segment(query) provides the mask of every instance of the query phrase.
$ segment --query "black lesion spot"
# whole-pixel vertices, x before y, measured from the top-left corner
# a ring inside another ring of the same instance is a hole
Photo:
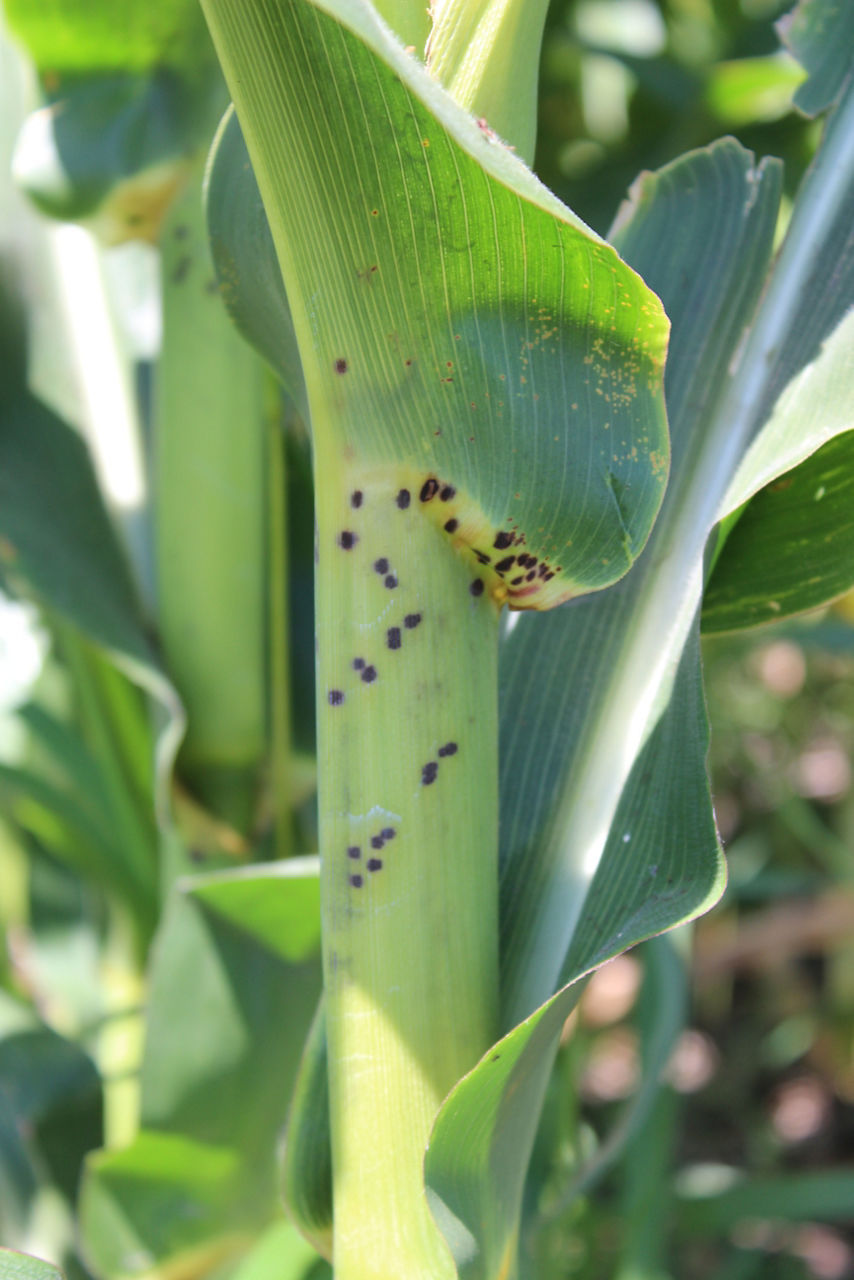
[[[387,574],[389,570],[389,561],[384,556],[375,561],[373,567],[376,572],[381,575]]]
[[[536,570],[530,570],[525,576],[526,582],[531,582],[536,576]]]
[[[381,833],[372,837],[370,842],[373,849],[378,850],[383,848],[385,841]]]
[[[512,533],[505,531],[499,531],[494,539],[493,546],[497,549],[505,549],[509,547],[513,544],[513,537]]]
[[[376,872],[382,869],[383,863],[381,858],[370,858],[367,862],[367,868],[369,872]]]
[[[338,358],[335,362],[335,372],[340,375],[345,374],[348,370],[348,364],[345,358]]]
[[[361,850],[359,846],[349,846],[347,849],[347,857],[353,860],[358,860],[361,856]]]
[[[423,785],[430,785],[435,781],[437,776],[439,767],[437,761],[430,761],[422,767],[422,775],[421,780]]]
[[[384,579],[384,586],[390,590],[396,588],[398,585],[398,579],[394,573],[389,573]]]
[[[491,563],[491,557],[488,555],[476,549],[474,553],[479,562],[483,565],[487,565]]]
[[[456,492],[455,488],[451,484],[447,484],[441,489],[440,496],[440,500],[446,502],[455,496]]]
[[[523,581],[524,575],[520,575],[511,580],[511,585],[515,586],[519,584]]]
[[[409,490],[402,488],[398,493],[396,497],[396,503],[399,509],[404,510],[410,506],[411,496]]]
[[[476,579],[470,583],[469,590],[470,594],[474,597],[478,597],[484,593],[484,582],[480,579]]]
[[[434,477],[429,477],[424,483],[419,493],[420,501],[425,503],[431,501],[439,491],[440,487],[439,481]]]
[[[352,661],[352,668],[357,671],[361,671],[365,666],[365,660],[360,657],[355,657]]]
[[[354,873],[349,876],[349,882],[352,887],[357,888],[361,888],[363,884],[363,879],[362,875],[358,873]]]
[[[510,555],[495,563],[495,568],[496,572],[503,575],[505,573],[514,565],[516,558],[514,555]]]
[[[365,683],[373,683],[377,678],[377,669],[372,665],[368,665],[361,671],[361,680]]]
[[[410,613],[405,616],[404,623],[405,628],[411,630],[417,627],[422,621],[422,613]]]
[[[344,530],[339,533],[338,538],[338,545],[345,550],[349,550],[353,548],[358,540],[358,536],[353,532],[348,530]]]
[[[439,757],[443,758],[452,756],[456,754],[458,750],[458,743],[451,741],[439,748],[438,753]]]
[[[361,507],[363,502],[363,492],[360,490],[355,490],[351,495],[350,501],[353,508],[357,509]]]
[[[335,706],[341,705],[345,701],[343,691],[336,689],[331,689],[328,693],[328,701],[330,705]]]
[[[389,827],[387,827],[381,830],[381,835],[384,840],[390,840],[394,838],[396,834],[396,829]]]
[[[445,531],[450,534],[455,532],[459,525],[459,521],[454,518],[450,518],[443,526]]]
[[[390,650],[398,650],[401,646],[401,632],[399,627],[393,627],[388,629],[387,634],[387,645]]]

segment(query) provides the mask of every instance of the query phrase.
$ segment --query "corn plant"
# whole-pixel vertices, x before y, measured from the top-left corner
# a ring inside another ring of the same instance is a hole
[[[25,126],[16,169],[33,198],[54,217],[90,219],[115,240],[144,230],[160,244],[165,335],[151,399],[153,497],[141,546],[108,510],[81,440],[28,388],[22,354],[10,336],[3,399],[0,547],[6,588],[39,601],[70,679],[80,739],[33,706],[28,729],[54,768],[49,783],[22,765],[4,765],[0,779],[24,839],[52,843],[83,875],[108,886],[112,928],[138,981],[148,958],[146,1029],[138,1098],[108,1094],[106,1146],[88,1157],[79,1206],[85,1264],[98,1276],[302,1277],[329,1259],[339,1280],[535,1276],[538,1213],[525,1182],[559,1042],[588,975],[607,959],[692,919],[716,902],[725,878],[707,778],[699,636],[783,618],[830,600],[853,585],[850,506],[854,149],[851,5],[804,0],[780,30],[803,69],[796,105],[825,125],[777,250],[782,168],[726,138],[639,177],[603,241],[533,175],[538,55],[546,5],[347,0],[202,0],[202,5],[121,5],[135,57],[129,61],[112,7],[7,3],[10,26],[27,44],[52,103]],[[679,1027],[682,963],[662,940],[646,949],[651,1002],[643,1085],[619,1132],[573,1172],[567,1206],[614,1160],[654,1106],[657,1077]],[[294,671],[313,509],[318,867],[303,801],[313,785]],[[46,1266],[8,1253],[8,1275],[41,1278]],[[230,95],[208,158],[201,205],[202,145]],[[92,133],[108,102],[116,124],[106,142]],[[302,482],[309,436],[314,500]],[[275,1220],[280,1183],[292,1224]],[[635,1274],[628,1237],[620,1275]]]

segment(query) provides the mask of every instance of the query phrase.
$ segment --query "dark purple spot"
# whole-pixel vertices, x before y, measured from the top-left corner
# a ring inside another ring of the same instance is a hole
[[[421,502],[427,502],[433,499],[439,491],[440,487],[439,482],[435,477],[431,477],[426,480],[421,489],[419,495]]]
[[[355,490],[351,495],[350,503],[353,508],[357,509],[361,507],[363,500],[363,494],[361,490]]]
[[[536,576],[536,570],[530,570],[525,576],[526,583],[532,581]]]
[[[438,763],[434,761],[430,761],[422,767],[422,785],[430,785],[435,781],[438,771]]]
[[[539,566],[537,573],[540,578],[545,577],[548,571],[548,568],[544,561]]]
[[[470,585],[469,589],[471,596],[478,597],[483,594],[484,588],[484,582],[480,579],[475,579]]]
[[[454,742],[449,742],[438,749],[438,754],[441,758],[452,756],[458,752],[458,744]]]
[[[398,492],[396,499],[396,504],[401,510],[405,510],[410,504],[410,492],[404,488]]]
[[[347,848],[347,855],[350,859],[357,860],[361,857],[361,851],[359,846],[351,846]]]
[[[382,849],[385,842],[381,833],[380,835],[376,835],[371,838],[371,847],[377,850]]]
[[[373,683],[377,678],[377,673],[376,668],[372,665],[365,667],[361,674],[361,680],[366,683]]]
[[[382,575],[388,573],[389,567],[389,562],[384,556],[374,562],[373,568],[377,573]]]
[[[348,550],[354,546],[358,540],[357,536],[353,531],[344,530],[339,534],[338,539],[339,546],[343,549]]]
[[[523,581],[524,575],[520,575],[511,580],[511,585],[515,586],[519,584]]]
[[[363,884],[363,879],[362,875],[358,873],[354,873],[349,876],[349,882],[352,887],[357,888],[361,888]]]
[[[398,650],[401,646],[401,633],[400,628],[396,627],[388,628],[387,635],[387,645],[390,650]]]
[[[456,492],[455,488],[449,484],[443,487],[440,494],[441,501],[446,502],[455,496]]]
[[[513,536],[511,533],[504,531],[499,531],[494,540],[493,546],[498,549],[505,549],[512,545],[513,541]]]
[[[382,868],[383,864],[382,860],[378,858],[370,858],[367,862],[367,868],[369,872],[377,872]]]
[[[516,557],[511,554],[495,564],[495,569],[500,574],[504,574],[512,567],[515,561]]]
[[[553,571],[548,571],[544,576],[544,581],[550,581],[555,575]]]
[[[359,671],[363,669],[365,665],[365,661],[362,657],[357,657],[352,660],[352,668],[357,671]]]
[[[341,690],[333,689],[328,692],[328,703],[333,706],[341,705],[344,701],[344,694]]]
[[[384,586],[388,589],[395,589],[398,585],[398,578],[392,573],[384,577]]]
[[[456,531],[460,522],[454,518],[450,518],[443,526],[445,531],[450,534]]]
[[[387,827],[382,830],[380,834],[384,840],[390,840],[394,838],[396,834],[396,832],[394,828]]]
[[[335,371],[340,375],[346,373],[348,369],[347,359],[341,358],[335,360]]]
[[[422,615],[419,613],[412,613],[406,615],[404,619],[404,627],[411,630],[417,627],[422,620]]]

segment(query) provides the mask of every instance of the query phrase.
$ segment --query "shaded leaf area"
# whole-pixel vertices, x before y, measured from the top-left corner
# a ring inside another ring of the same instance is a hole
[[[55,1266],[38,1258],[0,1247],[0,1275],[5,1280],[62,1280],[62,1273]]]
[[[359,7],[346,12],[392,64],[394,70],[326,15],[303,5],[284,6],[257,44],[272,108],[263,121],[243,120],[252,155],[263,145],[277,156],[265,198],[271,213],[312,403],[316,450],[347,451],[364,467],[389,469],[390,482],[419,492],[431,478],[451,487],[453,498],[425,509],[443,525],[451,519],[455,547],[500,563],[496,550],[524,545],[525,563],[497,571],[490,585],[518,607],[542,607],[582,590],[604,586],[624,573],[646,539],[666,479],[667,447],[660,384],[666,325],[657,302],[611,250],[577,225],[505,148],[489,139]],[[247,276],[280,289],[262,245],[256,267],[217,240],[223,276],[238,298]],[[212,177],[211,192],[241,180],[245,169],[232,154],[233,175]],[[210,212],[217,234],[235,236],[235,224]],[[335,84],[307,114],[301,106],[322,85]],[[251,302],[232,304],[246,315],[258,299],[254,284]],[[271,301],[269,315],[281,314],[282,302]]]
[[[730,534],[705,592],[703,609],[703,628],[706,633],[728,631],[774,621],[820,605],[854,587],[854,432],[848,431],[834,438],[793,471],[765,487],[749,503]]]
[[[0,1216],[0,1230],[7,1241],[25,1240],[35,1197],[39,1188],[46,1179],[72,1204],[76,1198],[83,1160],[87,1152],[102,1141],[102,1106],[101,1081],[93,1062],[83,1048],[46,1027],[31,1012],[5,996],[0,1001],[0,1177],[4,1190]]]
[[[807,115],[814,116],[824,111],[836,101],[851,73],[851,51],[854,46],[854,10],[848,0],[800,0],[793,10],[777,22],[777,30],[782,41],[808,72],[808,79],[797,91],[794,98],[796,105]]]
[[[141,1134],[126,1151],[100,1153],[90,1161],[82,1202],[85,1252],[104,1274],[133,1275],[157,1266],[176,1266],[189,1254],[210,1264],[245,1249],[277,1214],[276,1153],[301,1050],[321,990],[317,877],[296,866],[279,874],[266,867],[254,889],[251,874],[201,876],[172,895],[154,946],[141,1085]],[[283,936],[300,915],[304,918],[293,940],[269,946],[275,916]]]
[[[324,1008],[321,1002],[308,1036],[296,1080],[288,1120],[282,1170],[282,1191],[287,1212],[303,1234],[327,1259],[332,1257],[333,1185],[328,1069],[328,1051]]]
[[[854,221],[850,215],[854,204],[854,75],[847,81],[842,96],[827,118],[822,143],[801,184],[775,273],[793,281],[793,286],[778,292],[778,329],[769,358],[770,367],[763,377],[763,394],[758,403],[754,427],[763,429],[777,401],[793,377],[820,356],[821,348],[854,303]],[[846,4],[848,26],[854,25],[854,8]],[[854,35],[848,37],[847,56],[849,61]]]
[[[677,1200],[680,1228],[688,1234],[727,1233],[737,1224],[748,1221],[767,1220],[838,1222],[848,1225],[852,1222],[854,1201],[854,1170],[844,1167],[837,1169],[753,1178],[738,1178],[726,1189],[704,1196],[683,1193]]]
[[[701,442],[736,342],[754,309],[769,258],[779,192],[778,166],[754,167],[752,155],[726,140],[640,179],[616,227],[618,246],[661,296],[674,324],[666,381],[674,456],[671,482],[658,525],[632,574],[606,595],[580,602],[546,617],[520,618],[501,650],[502,946],[505,1021],[511,1021],[561,980],[570,984],[513,1030],[449,1096],[437,1120],[425,1164],[428,1191],[464,1277],[498,1276],[513,1256],[526,1166],[538,1113],[563,1022],[577,1000],[575,981],[582,973],[641,938],[687,920],[712,903],[722,889],[723,873],[705,769],[707,730],[701,688],[695,623],[703,549],[715,507],[698,496],[704,481]],[[659,717],[650,737],[645,726]]]
[[[305,1242],[291,1223],[279,1221],[267,1230],[233,1273],[232,1280],[269,1280],[272,1275],[278,1280],[331,1280],[331,1269],[324,1263],[320,1263],[314,1249]]]
[[[205,193],[211,249],[223,300],[238,329],[266,360],[282,382],[285,391],[307,419],[306,391],[294,328],[270,228],[239,122],[232,105],[224,117],[214,144]]]
[[[33,4],[12,0],[6,7],[10,28],[35,62],[47,104],[29,115],[21,131],[14,160],[15,178],[43,212],[63,220],[98,216],[97,229],[109,243],[133,237],[154,238],[162,212],[182,180],[187,156],[207,143],[224,103],[224,92],[213,49],[199,7],[187,2],[118,5],[64,0]]]

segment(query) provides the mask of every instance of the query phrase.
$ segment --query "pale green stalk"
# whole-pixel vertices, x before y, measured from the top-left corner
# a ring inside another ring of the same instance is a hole
[[[446,1245],[428,1210],[421,1167],[435,1112],[447,1092],[493,1043],[497,1028],[497,617],[494,604],[419,499],[425,475],[394,462],[394,416],[389,416],[387,457],[371,462],[343,439],[361,437],[339,390],[347,361],[332,359],[317,338],[317,317],[345,306],[355,250],[328,226],[324,160],[306,146],[300,125],[306,99],[299,69],[300,43],[294,11],[270,0],[202,0],[235,102],[273,232],[303,364],[313,435],[317,519],[318,775],[323,888],[324,959],[334,1180],[334,1260],[336,1280],[396,1280],[406,1276],[448,1280],[456,1274]],[[322,84],[312,90],[335,101],[334,86]],[[380,397],[363,411],[383,415]]]
[[[163,234],[164,352],[158,367],[155,421],[155,480],[158,619],[167,665],[188,711],[188,728],[181,754],[182,771],[205,802],[236,826],[246,829],[251,820],[258,770],[266,754],[265,694],[266,492],[265,475],[267,447],[264,395],[265,375],[259,359],[234,331],[219,297],[209,255],[198,171],[168,220]]]

